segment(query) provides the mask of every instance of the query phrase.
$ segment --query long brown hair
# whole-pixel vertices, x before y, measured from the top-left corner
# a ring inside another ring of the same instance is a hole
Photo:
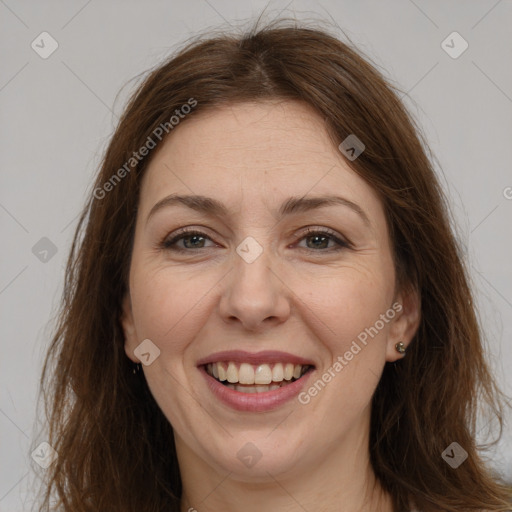
[[[348,163],[379,195],[385,208],[400,286],[416,289],[421,299],[421,323],[404,359],[386,366],[373,400],[369,449],[374,472],[399,512],[409,511],[411,504],[423,512],[474,510],[509,511],[511,493],[486,467],[475,441],[478,404],[487,405],[488,418],[497,418],[501,433],[503,400],[485,362],[480,331],[462,253],[452,231],[449,211],[421,133],[399,99],[398,90],[349,44],[344,43],[324,29],[281,20],[262,28],[255,27],[243,35],[225,34],[197,38],[147,75],[129,102],[108,147],[90,197],[79,220],[68,261],[60,315],[42,370],[41,383],[49,426],[48,441],[59,455],[46,472],[41,510],[49,510],[51,496],[61,511],[179,511],[181,482],[171,426],[153,399],[143,374],[133,375],[131,361],[126,357],[120,320],[122,300],[126,291],[141,179],[154,151],[141,159],[133,157],[160,125],[172,136],[171,116],[192,99],[197,102],[181,123],[207,109],[235,102],[286,99],[308,103],[324,120],[335,146],[353,133],[366,145],[363,154]],[[467,460],[454,470],[440,454],[455,440],[468,454]]]

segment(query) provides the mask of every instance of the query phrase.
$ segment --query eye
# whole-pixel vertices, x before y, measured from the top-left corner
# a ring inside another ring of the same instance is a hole
[[[203,232],[193,229],[184,228],[172,237],[162,241],[160,247],[167,250],[179,252],[189,252],[192,250],[204,249],[215,246],[211,238]],[[307,247],[300,247],[307,250],[309,249],[315,252],[328,252],[337,251],[352,247],[350,243],[339,238],[335,232],[327,229],[323,229],[309,228],[298,241],[305,240]],[[205,246],[206,241],[210,241],[214,245],[209,246]],[[333,242],[334,246],[329,247],[329,242]],[[183,241],[183,246],[178,244]],[[308,244],[308,240],[311,240],[311,244]]]
[[[309,228],[300,240],[306,240],[307,249],[311,249],[317,252],[325,252],[338,251],[351,246],[351,244],[339,238],[336,233],[328,229],[323,229]],[[328,247],[329,242],[333,242],[334,246]],[[311,240],[311,244],[307,244],[307,240]]]
[[[192,249],[200,249],[205,248],[204,243],[207,240],[212,240],[204,233],[196,230],[188,229],[184,229],[171,238],[164,240],[161,245],[164,249],[182,252]],[[177,244],[183,240],[184,246],[180,246]]]

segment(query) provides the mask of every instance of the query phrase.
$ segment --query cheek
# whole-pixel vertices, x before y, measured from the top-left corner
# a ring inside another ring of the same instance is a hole
[[[332,359],[331,364],[318,375],[317,380],[306,392],[311,396],[322,395],[325,400],[320,400],[314,405],[316,398],[312,398],[312,407],[328,407],[331,415],[334,434],[339,425],[347,425],[368,406],[385,362],[387,332],[390,324],[381,320],[381,316],[392,307],[394,288],[394,270],[388,261],[375,259],[373,264],[365,269],[353,267],[332,275],[330,279],[325,281],[322,292],[317,289],[315,314],[323,321],[322,332],[327,333],[322,339]]]
[[[328,354],[328,358],[315,379],[305,391],[301,403],[308,402],[314,412],[327,418],[324,426],[326,438],[337,439],[341,430],[349,429],[368,409],[385,363],[387,331],[390,325],[379,319],[391,307],[393,289],[389,285],[389,280],[381,275],[368,276],[363,278],[361,272],[350,277],[346,275],[331,279],[325,289],[325,293],[318,293],[314,314],[321,320],[316,335],[322,342]]]
[[[304,297],[305,311],[309,309],[311,318],[317,317],[318,335],[322,340],[329,340],[331,352],[344,352],[351,343],[364,329],[374,325],[379,318],[391,305],[393,294],[393,272],[387,274],[375,265],[374,271],[368,271],[355,267],[339,269],[320,279],[301,279],[295,283],[298,297]]]
[[[199,325],[198,317],[201,313],[201,304],[207,292],[211,287],[207,278],[191,281],[189,275],[185,277],[178,270],[170,269],[151,271],[151,269],[139,272],[135,271],[131,289],[132,303],[137,333],[140,339],[149,338],[162,349],[178,352],[184,348]]]
[[[131,283],[132,304],[138,340],[149,339],[160,349],[160,355],[155,363],[144,368],[145,377],[153,397],[173,427],[185,432],[194,428],[190,418],[190,405],[187,393],[183,394],[182,390],[189,387],[188,380],[189,376],[185,368],[183,355],[201,327],[201,318],[204,314],[203,301],[205,294],[212,286],[206,278],[192,282],[190,276],[184,277],[178,270],[170,268],[154,270],[150,265],[144,268],[134,265]]]

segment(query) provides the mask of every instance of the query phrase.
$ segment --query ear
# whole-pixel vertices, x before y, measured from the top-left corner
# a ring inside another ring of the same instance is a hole
[[[137,339],[133,316],[130,294],[127,292],[122,301],[122,307],[121,322],[124,334],[125,341],[124,346],[127,357],[137,364],[139,361],[134,354],[134,351],[138,344]]]
[[[421,316],[421,305],[418,291],[413,286],[403,288],[397,295],[393,304],[393,310],[397,313],[391,322],[391,324],[388,335],[386,355],[386,361],[392,362],[405,357],[397,351],[395,345],[401,341],[407,349],[419,327]]]

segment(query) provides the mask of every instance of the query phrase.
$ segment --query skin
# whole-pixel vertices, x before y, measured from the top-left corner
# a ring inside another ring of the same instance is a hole
[[[417,329],[419,318],[417,295],[395,289],[395,271],[383,206],[373,189],[348,166],[338,149],[330,141],[322,119],[306,105],[293,101],[269,102],[234,104],[196,115],[179,125],[153,156],[142,183],[129,280],[129,293],[124,299],[122,320],[127,357],[138,363],[134,350],[147,337],[160,349],[160,355],[143,371],[154,398],[173,427],[183,484],[182,511],[262,511],[393,511],[389,497],[381,488],[370,466],[368,442],[371,399],[385,364],[404,357],[394,349],[397,342],[409,343]],[[316,368],[310,384],[331,367],[363,330],[374,324],[397,301],[404,308],[305,406],[295,399],[268,413],[238,412],[224,405],[210,393],[196,365],[197,360],[217,351],[242,349],[247,351],[282,350],[313,360]],[[368,217],[369,225],[348,206],[334,205],[277,219],[277,210],[289,196],[311,197],[335,193],[359,205]],[[147,220],[151,208],[171,193],[208,195],[224,203],[230,214],[219,218],[178,205],[162,208]],[[186,225],[198,229],[209,238],[179,240],[176,245],[189,252],[179,253],[158,245]],[[331,228],[339,238],[349,240],[353,246],[336,251],[334,239],[319,240],[304,234],[304,227]],[[237,254],[236,247],[249,235],[262,246],[263,253],[250,265]],[[262,453],[259,461],[250,468],[241,463],[236,453],[249,441]]]

